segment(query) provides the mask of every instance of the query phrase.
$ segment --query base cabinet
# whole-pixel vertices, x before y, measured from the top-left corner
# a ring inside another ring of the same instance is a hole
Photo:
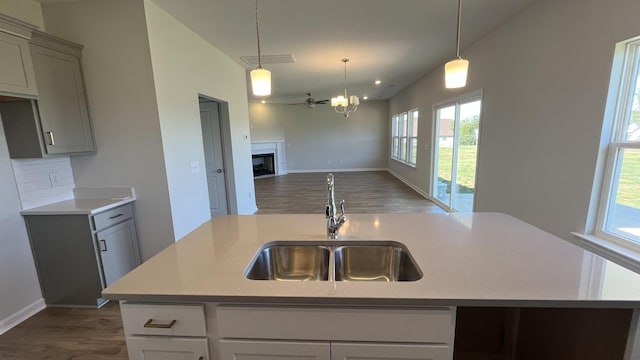
[[[208,360],[208,343],[206,338],[183,338],[161,337],[130,336],[126,338],[128,351],[129,360]]]
[[[358,343],[326,342],[263,341],[257,340],[229,340],[225,339],[219,341],[221,360],[263,360],[283,359],[308,360],[387,360],[391,359],[404,360],[449,360],[449,347],[444,345],[395,344],[391,343]]]
[[[430,345],[408,344],[371,344],[365,343],[361,344],[355,343],[337,343],[331,342],[331,360],[386,360],[390,359],[415,360],[446,360],[450,359],[450,350],[448,345]]]
[[[330,346],[330,342],[304,342],[282,341],[239,340],[220,340],[219,345],[221,360],[267,360],[280,359],[303,360],[329,360],[331,357]]]

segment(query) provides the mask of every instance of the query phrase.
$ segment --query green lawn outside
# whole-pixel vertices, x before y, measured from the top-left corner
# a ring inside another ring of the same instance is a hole
[[[460,193],[472,193],[475,186],[476,158],[477,156],[477,146],[459,146],[458,155],[458,164],[457,183],[460,188]],[[451,177],[452,155],[453,148],[443,147],[439,149],[438,170],[441,179],[449,183],[451,182]]]
[[[640,208],[640,150],[636,149],[626,149],[624,152],[624,156],[623,165],[621,171],[616,203],[629,206],[636,208]]]

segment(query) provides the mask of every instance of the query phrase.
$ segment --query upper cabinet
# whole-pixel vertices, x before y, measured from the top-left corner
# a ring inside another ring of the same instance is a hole
[[[6,33],[0,32],[0,93],[7,95],[36,96],[37,90],[28,41],[24,38]]]
[[[25,38],[0,31],[0,91],[0,114],[5,131],[11,158],[28,158],[45,157],[53,155],[77,155],[95,152],[92,128],[89,116],[81,67],[81,54],[82,46],[50,35],[30,28],[28,42]]]
[[[74,44],[61,41],[42,33],[34,33],[31,42],[30,48],[37,85],[38,93],[38,107],[46,154],[66,154],[94,152],[94,145],[91,124],[90,123],[80,62],[80,47]]]

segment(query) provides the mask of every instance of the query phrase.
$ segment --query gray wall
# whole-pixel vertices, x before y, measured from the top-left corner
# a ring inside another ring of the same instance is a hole
[[[44,4],[43,11],[47,30],[56,35],[84,45],[83,56],[83,67],[91,116],[94,128],[97,151],[95,155],[71,157],[77,187],[135,187],[137,195],[136,210],[137,224],[143,258],[147,259],[175,241],[163,154],[157,103],[155,92],[143,2],[127,0],[85,0],[87,1]]]
[[[11,325],[10,317],[38,301],[43,300],[24,222],[20,215],[21,207],[7,146],[5,134],[0,120],[0,266],[0,334]]]
[[[318,105],[312,110],[303,105],[261,104],[252,104],[250,113],[252,129],[252,141],[272,141],[285,139],[287,166],[289,172],[323,171],[328,170],[352,170],[383,169],[387,168],[389,114],[388,101],[363,101],[356,112],[346,119],[327,105]]]
[[[484,89],[477,188],[477,210],[508,213],[561,237],[568,238],[571,231],[581,230],[585,226],[595,170],[614,48],[617,42],[640,35],[637,16],[640,12],[640,2],[636,0],[547,0],[536,2],[469,48],[462,51],[462,56],[470,60],[470,76],[466,89],[455,91],[444,90],[442,68],[421,79],[390,101],[390,113],[417,106],[425,113],[430,112],[433,104],[475,89]],[[427,193],[430,168],[427,162],[419,160],[417,170],[402,169],[390,162],[389,167]],[[420,127],[420,149],[431,145],[431,125]],[[423,150],[424,158],[429,158],[431,153]]]

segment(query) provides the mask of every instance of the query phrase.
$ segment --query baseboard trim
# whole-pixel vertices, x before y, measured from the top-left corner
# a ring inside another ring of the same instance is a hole
[[[45,300],[42,298],[29,305],[4,319],[0,320],[0,335],[1,335],[13,328],[37,313],[42,310],[46,308]]]
[[[378,171],[386,171],[389,169],[383,168],[352,168],[348,169],[324,169],[302,170],[288,170],[288,173],[320,173],[331,172],[335,173],[342,172],[355,172]]]
[[[429,200],[432,200],[430,196],[426,193],[410,182],[406,179],[401,176],[397,173],[390,169],[386,170],[392,175],[415,191],[419,194],[425,198]]]

